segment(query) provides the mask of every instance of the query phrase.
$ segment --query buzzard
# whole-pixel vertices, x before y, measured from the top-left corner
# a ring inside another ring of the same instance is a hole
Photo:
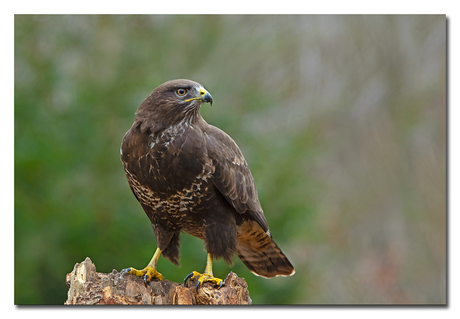
[[[180,232],[184,231],[204,241],[207,253],[207,263],[203,274],[193,271],[184,280],[198,278],[197,287],[203,283],[209,281],[221,286],[224,281],[213,276],[212,268],[213,258],[222,258],[229,264],[235,253],[252,273],[263,277],[288,276],[294,274],[294,268],[273,240],[257,194],[255,184],[247,163],[237,145],[230,136],[218,128],[208,124],[198,112],[202,103],[208,102],[212,105],[212,96],[201,84],[189,80],[179,79],[166,82],[158,87],[141,103],[132,126],[124,136],[121,147],[121,158],[130,188],[150,220],[156,237],[157,249],[148,265],[142,271],[129,267],[123,271],[144,278],[145,284],[154,278],[162,280],[163,276],[156,269],[160,254],[178,266]]]

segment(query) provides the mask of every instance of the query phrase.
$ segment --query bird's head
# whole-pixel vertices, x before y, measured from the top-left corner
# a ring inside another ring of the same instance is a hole
[[[211,94],[200,84],[191,80],[181,79],[177,79],[166,82],[157,87],[140,106],[136,113],[138,120],[152,123],[155,131],[163,128],[172,126],[184,121],[191,123],[197,118],[199,109],[202,103],[207,102],[212,105],[213,100]]]

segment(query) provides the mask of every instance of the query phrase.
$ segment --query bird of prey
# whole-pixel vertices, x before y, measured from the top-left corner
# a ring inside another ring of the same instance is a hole
[[[218,128],[207,123],[198,112],[202,103],[208,102],[212,105],[212,95],[200,84],[190,80],[179,79],[166,82],[155,89],[141,104],[136,113],[133,125],[124,136],[121,147],[121,158],[130,188],[150,220],[156,237],[157,248],[149,264],[143,270],[128,267],[123,271],[144,278],[145,284],[154,278],[163,280],[163,276],[156,270],[160,254],[178,266],[180,233],[183,231],[203,240],[207,251],[207,261],[204,273],[192,272],[186,278],[198,279],[197,288],[204,282],[211,282],[221,287],[223,280],[213,276],[212,268],[213,258],[222,258],[229,264],[235,253],[252,273],[263,277],[288,276],[294,274],[294,267],[273,240],[258,197],[253,177],[239,148],[230,136]]]

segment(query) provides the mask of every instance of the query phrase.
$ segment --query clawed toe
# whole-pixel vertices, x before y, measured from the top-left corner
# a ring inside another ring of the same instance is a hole
[[[189,279],[194,279],[198,276],[198,281],[196,285],[196,287],[197,291],[199,287],[205,282],[212,282],[219,286],[220,289],[224,283],[225,282],[221,279],[217,278],[212,275],[206,273],[202,274],[199,273],[195,271],[194,271],[189,274],[188,274],[184,280],[184,286]]]
[[[137,270],[131,267],[122,270],[123,275],[127,273],[132,274],[138,277],[143,277],[144,281],[144,284],[147,285],[152,279],[163,280],[163,277],[161,273],[160,273],[155,269],[149,266],[148,266],[141,270]]]

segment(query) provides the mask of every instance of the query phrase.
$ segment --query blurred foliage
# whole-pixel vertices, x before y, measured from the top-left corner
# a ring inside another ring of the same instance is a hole
[[[17,15],[15,19],[15,266],[15,304],[63,304],[66,298],[65,275],[89,255],[101,272],[146,266],[155,249],[155,239],[149,221],[129,189],[119,157],[119,149],[123,135],[131,126],[136,108],[156,86],[170,79],[187,78],[200,82],[213,94],[215,104],[202,106],[201,113],[208,122],[226,131],[240,146],[254,175],[261,201],[275,240],[296,267],[296,275],[268,280],[252,275],[236,257],[232,270],[247,280],[254,304],[331,304],[446,303],[446,17],[442,15],[404,16],[267,16],[207,15],[203,16]],[[161,257],[158,270],[169,280],[180,281],[192,270],[204,270],[206,257],[202,241],[183,234],[180,269]],[[215,275],[224,277],[231,269],[219,260],[214,267]]]

